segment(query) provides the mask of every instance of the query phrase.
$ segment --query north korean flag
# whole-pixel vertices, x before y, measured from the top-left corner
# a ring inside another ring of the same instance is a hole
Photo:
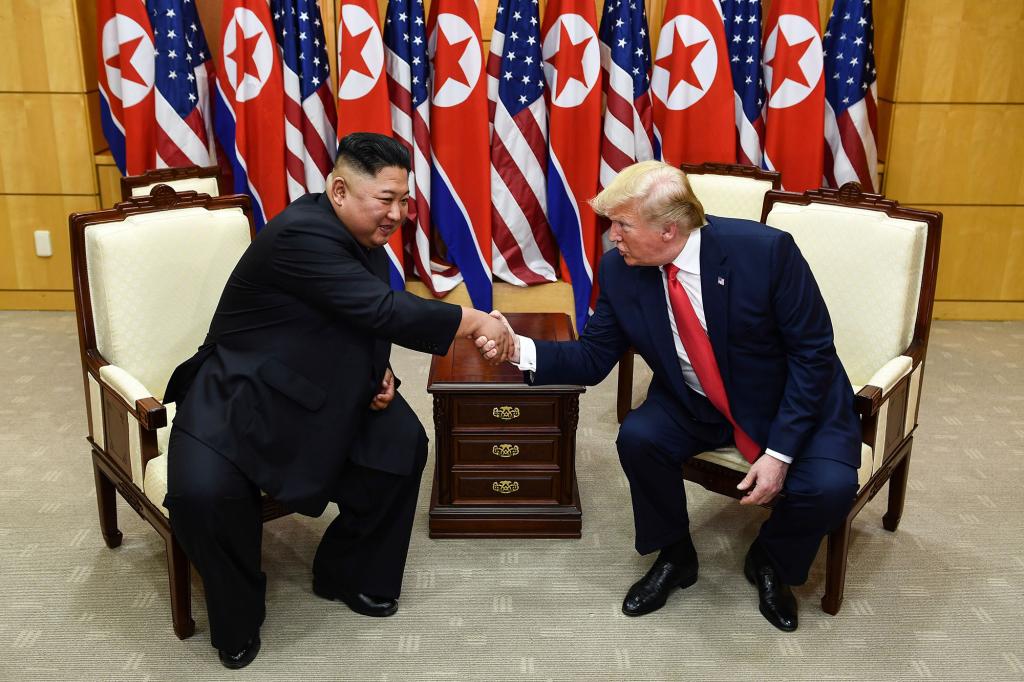
[[[586,203],[597,192],[600,161],[602,92],[600,87],[601,71],[600,49],[594,3],[587,0],[551,0],[546,8],[541,31],[545,75],[549,100],[549,155],[547,181],[548,219],[561,251],[563,279],[570,280],[573,288],[577,328],[582,330],[587,321],[595,293],[594,275],[600,253],[600,244],[596,216]]]
[[[653,109],[655,125],[662,137],[662,158],[673,165],[711,161],[733,163],[736,157],[733,85],[721,10],[717,0],[669,0],[666,7],[652,74]]]
[[[487,86],[483,71],[483,57],[478,10],[474,0],[434,0],[428,20],[429,50],[433,67],[433,85],[431,107],[431,140],[433,152],[431,218],[447,246],[449,259],[458,266],[475,307],[486,311],[492,308],[490,169]]]
[[[352,132],[373,132],[392,136],[391,113],[387,82],[384,70],[384,48],[376,0],[342,0],[338,30],[338,140]],[[391,288],[405,289],[405,276],[403,230],[396,230],[384,247],[389,259]]]
[[[259,228],[283,209],[288,201],[285,167],[284,100],[281,62],[275,40],[272,20],[266,0],[224,0],[222,16],[222,41],[217,74],[217,88],[215,124],[216,134],[232,166],[236,192],[249,194],[253,200],[255,222]]]
[[[97,7],[98,45],[98,83],[101,105],[101,124],[116,163],[123,174],[136,175],[155,168],[156,126],[154,111],[155,55],[154,38],[149,18],[142,0],[99,0]]]
[[[765,137],[764,163],[768,169],[780,171],[783,189],[798,192],[820,187],[823,177],[824,141],[824,109],[823,54],[817,0],[774,0],[767,20],[763,52],[766,103],[764,107]]]

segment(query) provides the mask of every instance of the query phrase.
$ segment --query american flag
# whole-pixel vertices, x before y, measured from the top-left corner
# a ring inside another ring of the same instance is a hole
[[[836,0],[824,36],[825,110],[825,179],[829,186],[838,187],[849,181],[858,181],[866,191],[878,190],[877,173],[877,147],[876,71],[873,50],[873,22],[871,0]]]
[[[146,5],[154,35],[155,55],[155,115],[157,122],[155,133],[155,164],[156,168],[211,165],[217,160],[212,125],[211,93],[213,62],[195,6],[187,0],[148,0]]]
[[[599,30],[603,77],[603,90],[606,101],[601,143],[600,188],[606,187],[622,169],[638,161],[661,158],[660,140],[654,128],[650,89],[651,54],[648,24],[643,3],[623,0],[608,0]]]
[[[556,280],[557,249],[546,215],[545,170],[547,162],[547,119],[544,92],[543,62],[537,4],[532,0],[499,0],[487,67],[491,136],[491,174],[493,259],[492,272],[504,281],[521,286]]]
[[[721,0],[733,82],[736,100],[737,162],[760,167],[762,158],[764,124],[761,112],[764,100],[764,87],[761,54],[761,0]]]
[[[430,70],[427,49],[426,24],[422,0],[389,0],[384,27],[385,61],[394,134],[409,150],[413,164],[413,172],[410,178],[411,201],[409,215],[414,234],[409,240],[416,272],[435,297],[447,293],[463,280],[454,268],[433,265],[431,259],[430,182],[432,158],[430,143]]]
[[[292,201],[308,192],[322,192],[325,187],[325,177],[331,172],[336,151],[335,132],[337,122],[334,96],[330,89],[329,63],[326,43],[317,0],[271,0],[274,28],[283,68],[287,180],[289,197]]]

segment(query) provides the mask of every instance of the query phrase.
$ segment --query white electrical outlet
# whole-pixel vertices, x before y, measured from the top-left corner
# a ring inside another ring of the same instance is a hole
[[[51,239],[50,238],[50,230],[37,230],[34,232],[35,252],[38,257],[49,257],[53,255]]]

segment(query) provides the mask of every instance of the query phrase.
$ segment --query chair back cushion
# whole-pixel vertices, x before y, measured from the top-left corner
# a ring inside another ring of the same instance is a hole
[[[239,208],[211,209],[192,207],[130,215],[122,221],[90,225],[85,233],[87,267],[97,348],[107,361],[124,369],[160,400],[173,368],[191,356],[203,341],[223,289],[231,271],[250,242],[249,220]]]
[[[771,181],[730,175],[689,173],[687,177],[696,196],[701,202],[706,213],[718,216],[760,221],[764,196],[773,187]]]
[[[927,231],[927,223],[890,217],[884,211],[816,203],[805,206],[776,202],[766,220],[768,225],[791,233],[810,266],[827,305],[833,325],[837,351],[853,385],[865,385],[876,371],[905,351],[913,338],[924,266]]]
[[[132,196],[142,196],[149,195],[151,191],[156,185],[161,184],[168,185],[177,192],[194,191],[207,194],[213,197],[219,195],[219,189],[216,177],[193,177],[162,181],[144,186],[134,187],[131,190]]]

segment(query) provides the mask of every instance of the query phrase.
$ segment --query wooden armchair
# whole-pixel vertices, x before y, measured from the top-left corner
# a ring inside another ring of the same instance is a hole
[[[190,166],[190,167],[155,169],[139,175],[122,177],[120,181],[122,200],[128,200],[135,196],[146,196],[159,184],[168,185],[177,192],[190,191],[207,194],[214,197],[225,193],[219,167],[215,166],[204,167]]]
[[[935,293],[942,214],[905,208],[879,195],[863,193],[854,182],[838,190],[820,189],[799,195],[771,190],[765,197],[763,223],[790,232],[809,263],[831,314],[837,351],[856,391],[854,404],[862,426],[862,462],[859,471],[860,489],[845,522],[828,536],[825,594],[821,602],[823,610],[834,615],[839,611],[843,597],[851,525],[858,512],[889,482],[888,507],[882,526],[895,532],[902,514]],[[684,477],[716,492],[738,498],[736,486],[750,467],[734,447],[697,455],[684,466]]]
[[[118,530],[115,491],[163,536],[166,546],[173,627],[179,639],[194,633],[190,599],[190,563],[172,534],[163,500],[167,485],[167,444],[175,406],[160,403],[170,373],[202,343],[226,280],[254,234],[248,197],[237,195],[215,198],[192,191],[177,193],[167,186],[157,186],[150,195],[139,196],[106,210],[72,214],[69,219],[74,289],[91,449],[101,532],[109,548],[120,546],[123,534]],[[263,519],[276,518],[286,512],[266,500]]]
[[[748,219],[757,221],[761,219],[764,196],[769,190],[781,188],[781,177],[779,173],[765,170],[752,166],[708,162],[701,164],[681,164],[680,168],[686,173],[694,193],[701,202],[706,213],[717,216]],[[620,424],[632,407],[632,392],[634,361],[634,351],[630,348],[619,361],[617,392],[617,417]]]

